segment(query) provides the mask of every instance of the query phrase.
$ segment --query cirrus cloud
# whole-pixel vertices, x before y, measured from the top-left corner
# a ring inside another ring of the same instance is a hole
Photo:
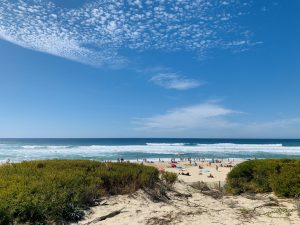
[[[159,73],[151,78],[150,81],[157,85],[161,86],[167,89],[184,90],[186,90],[196,88],[202,85],[203,83],[198,81],[198,80],[187,78],[183,76],[179,75],[175,73]]]

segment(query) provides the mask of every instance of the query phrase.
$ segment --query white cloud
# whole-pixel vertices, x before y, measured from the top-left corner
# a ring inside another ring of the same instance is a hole
[[[185,90],[192,89],[198,87],[204,83],[202,83],[196,80],[187,78],[183,76],[179,75],[175,73],[159,73],[151,78],[150,81],[157,85],[161,86],[167,89]]]
[[[139,132],[139,135],[151,137],[178,137],[229,138],[299,138],[300,130],[300,117],[279,119],[275,119],[270,121],[250,122],[237,122],[237,116],[245,115],[250,116],[247,114],[241,113],[235,110],[227,108],[215,102],[205,103],[183,107],[168,111],[165,113],[135,120],[136,127],[135,130]]]
[[[126,49],[138,51],[155,50],[177,51],[181,50],[194,52],[199,55],[212,48],[224,48],[243,49],[250,45],[249,36],[244,34],[239,26],[233,23],[233,19],[237,17],[245,6],[237,1],[231,0],[219,0],[215,1],[205,0],[192,1],[188,0],[175,1],[171,0],[163,1],[150,1],[96,0],[88,4],[84,4],[75,8],[62,8],[48,0],[13,0],[0,0],[0,38],[30,49],[47,53],[83,63],[100,66],[108,64],[121,64],[127,61],[120,51]]]
[[[215,103],[204,103],[202,104],[194,105],[175,109],[167,112],[167,113],[146,118],[135,121],[141,126],[138,128],[148,130],[155,130],[159,129],[166,130],[170,130],[174,129],[185,130],[197,128],[212,128],[217,126],[220,127],[230,127],[236,125],[233,123],[231,123],[225,120],[224,117],[233,114],[237,113],[236,111],[223,107]]]

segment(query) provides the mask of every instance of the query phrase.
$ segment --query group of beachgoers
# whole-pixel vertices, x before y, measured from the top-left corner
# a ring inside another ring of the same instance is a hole
[[[215,170],[219,172],[219,167],[227,167],[232,168],[233,166],[234,160],[226,159],[228,160],[220,159],[215,159],[195,158],[182,158],[178,159],[178,161],[174,158],[169,161],[169,166],[173,168],[175,168],[179,170],[179,175],[187,176],[191,176],[190,172],[185,168],[180,165],[179,162],[187,162],[186,166],[187,165],[191,166],[195,166],[199,168],[199,175],[208,174],[209,172],[208,178],[214,178],[215,176],[211,173],[209,169],[208,169],[203,166],[211,167],[213,163],[214,165],[215,163]],[[160,167],[160,170],[162,171],[165,169],[162,167]],[[159,159],[159,162],[163,162],[163,161]]]

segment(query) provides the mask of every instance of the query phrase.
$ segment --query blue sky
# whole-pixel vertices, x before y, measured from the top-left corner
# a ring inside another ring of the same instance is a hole
[[[0,137],[204,137],[269,138],[299,138],[300,130],[300,27],[300,1],[269,0],[239,1],[235,0],[129,1],[84,1],[34,0],[2,0],[0,4]]]

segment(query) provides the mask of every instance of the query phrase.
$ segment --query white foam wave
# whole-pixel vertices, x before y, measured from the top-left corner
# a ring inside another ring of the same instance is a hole
[[[212,144],[185,145],[182,143],[176,143],[172,144],[162,143],[155,144],[147,143],[147,145],[117,145],[113,146],[109,145],[101,145],[79,146],[23,146],[23,148],[33,151],[49,152],[54,151],[55,153],[66,154],[85,154],[89,155],[98,153],[101,154],[105,153],[107,154],[123,152],[130,152],[134,153],[138,152],[145,153],[168,154],[185,153],[194,153],[217,152],[225,152],[229,153],[240,152],[256,152],[279,153],[287,153],[300,154],[300,146],[284,146],[281,144],[234,144],[230,143]],[[49,151],[45,151],[46,148]]]
[[[51,146],[35,145],[26,145],[21,147],[24,149],[64,149],[72,147],[73,146]]]
[[[280,144],[236,144],[230,143],[208,144],[188,145],[184,145],[184,143],[175,143],[175,145],[170,144],[158,143],[157,145],[149,143],[146,145],[119,145],[121,146],[103,145],[61,146],[26,145],[12,148],[2,149],[0,151],[0,160],[10,159],[14,161],[18,161],[34,159],[65,158],[87,158],[91,159],[100,158],[117,158],[119,155],[124,153],[132,155],[132,158],[139,158],[139,154],[145,154],[149,153],[162,155],[162,159],[167,154],[183,154],[190,153],[203,154],[216,153],[220,154],[224,153],[237,154],[242,154],[246,157],[252,156],[258,153],[267,153],[274,154],[293,155],[300,156],[300,146],[284,146]]]
[[[256,149],[265,148],[278,148],[285,147],[281,144],[243,144],[225,143],[219,143],[215,144],[197,144],[197,146],[201,147],[205,147],[222,148],[237,148],[246,149],[251,148],[249,149],[258,148]]]
[[[186,143],[146,143],[147,146],[182,146],[186,145]]]

